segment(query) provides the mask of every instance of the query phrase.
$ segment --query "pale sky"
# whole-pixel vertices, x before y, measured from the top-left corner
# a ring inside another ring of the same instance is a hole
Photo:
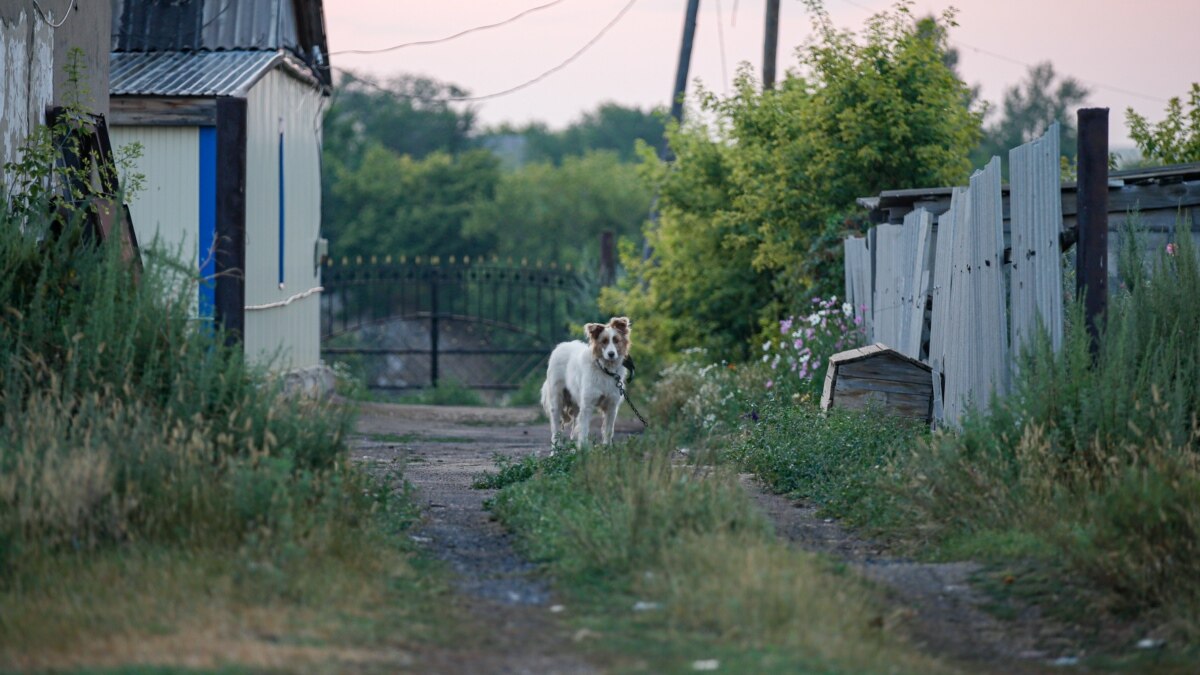
[[[958,8],[958,27],[949,34],[953,45],[960,49],[960,71],[968,84],[981,84],[983,97],[998,105],[1005,89],[1023,78],[1029,64],[1050,59],[1058,73],[1077,77],[1093,90],[1088,105],[1110,108],[1110,144],[1113,149],[1129,146],[1124,110],[1129,106],[1153,120],[1161,119],[1168,98],[1185,95],[1191,82],[1200,80],[1200,0],[916,0],[914,15],[938,14],[949,5]],[[568,0],[526,16],[514,23],[437,45],[412,47],[380,55],[338,55],[338,50],[380,48],[404,42],[439,38],[475,26],[500,21],[548,0],[326,0],[325,9],[332,64],[378,77],[405,71],[460,85],[474,95],[489,94],[521,83],[560,63],[593,37],[627,4],[628,0]],[[668,104],[675,73],[687,0],[637,0],[622,20],[575,62],[525,90],[473,105],[483,125],[541,120],[558,129],[605,101],[644,107]],[[720,94],[727,89],[740,63],[749,61],[760,75],[765,0],[702,0],[689,78]],[[801,1],[782,0],[778,72],[796,65],[794,50],[811,35],[811,25]],[[838,27],[860,30],[869,14],[892,5],[891,0],[826,0],[826,6]],[[724,33],[724,68],[719,31]]]

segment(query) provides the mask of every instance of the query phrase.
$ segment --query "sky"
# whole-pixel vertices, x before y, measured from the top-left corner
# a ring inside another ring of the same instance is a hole
[[[531,86],[507,95],[472,104],[483,126],[540,121],[559,129],[605,101],[646,108],[668,105],[677,65],[687,0],[563,0],[506,25],[435,45],[411,47],[374,55],[338,54],[341,50],[381,48],[401,43],[439,38],[476,26],[502,21],[550,0],[326,0],[326,24],[332,65],[380,78],[399,73],[417,74],[454,84],[479,97],[524,83],[561,63],[600,32],[629,2],[633,3],[617,23],[575,61]],[[1087,105],[1110,108],[1110,148],[1130,147],[1124,110],[1130,107],[1153,121],[1162,119],[1168,98],[1186,95],[1191,82],[1200,81],[1199,0],[957,0],[950,2],[915,0],[913,15],[938,14],[953,5],[959,26],[950,32],[951,45],[959,49],[961,75],[968,84],[980,84],[982,97],[998,106],[1006,89],[1020,81],[1031,64],[1049,59],[1059,74],[1076,77],[1092,90]],[[765,0],[701,0],[689,80],[719,94],[727,91],[739,67],[747,61],[760,76]],[[795,49],[812,36],[810,20],[802,1],[781,0],[778,71],[796,67]],[[824,0],[834,24],[858,32],[872,13],[892,7],[892,0]]]

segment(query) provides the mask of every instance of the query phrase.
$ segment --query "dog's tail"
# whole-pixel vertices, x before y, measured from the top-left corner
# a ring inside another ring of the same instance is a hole
[[[541,389],[540,399],[542,407],[548,419],[552,416],[551,398],[550,391],[550,385],[549,378],[543,382]]]

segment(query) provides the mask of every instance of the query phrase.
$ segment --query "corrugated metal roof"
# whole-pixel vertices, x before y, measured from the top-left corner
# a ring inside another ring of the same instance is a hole
[[[297,31],[293,0],[114,0],[112,47],[113,51],[155,51],[190,50],[303,49]]]
[[[264,50],[270,52],[287,49],[327,86],[330,82],[322,0],[111,0],[113,4],[112,23],[112,49],[114,54],[132,52],[168,52]]]
[[[182,52],[116,52],[111,55],[110,72],[110,94],[115,95],[204,96],[243,96],[269,70],[285,58],[282,52],[259,51]]]

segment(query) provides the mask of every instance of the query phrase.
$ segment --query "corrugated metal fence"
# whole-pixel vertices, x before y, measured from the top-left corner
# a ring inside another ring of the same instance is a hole
[[[846,296],[864,319],[870,342],[880,342],[931,365],[934,382],[934,419],[956,427],[969,406],[987,408],[993,396],[1006,392],[1019,354],[1040,330],[1047,330],[1055,349],[1061,348],[1063,332],[1063,276],[1059,243],[1062,226],[1058,128],[1055,124],[1039,139],[1010,151],[1010,247],[1006,247],[999,158],[971,177],[968,187],[955,188],[949,210],[936,219],[922,208],[907,214],[902,225],[878,224],[865,236],[845,240]]]

